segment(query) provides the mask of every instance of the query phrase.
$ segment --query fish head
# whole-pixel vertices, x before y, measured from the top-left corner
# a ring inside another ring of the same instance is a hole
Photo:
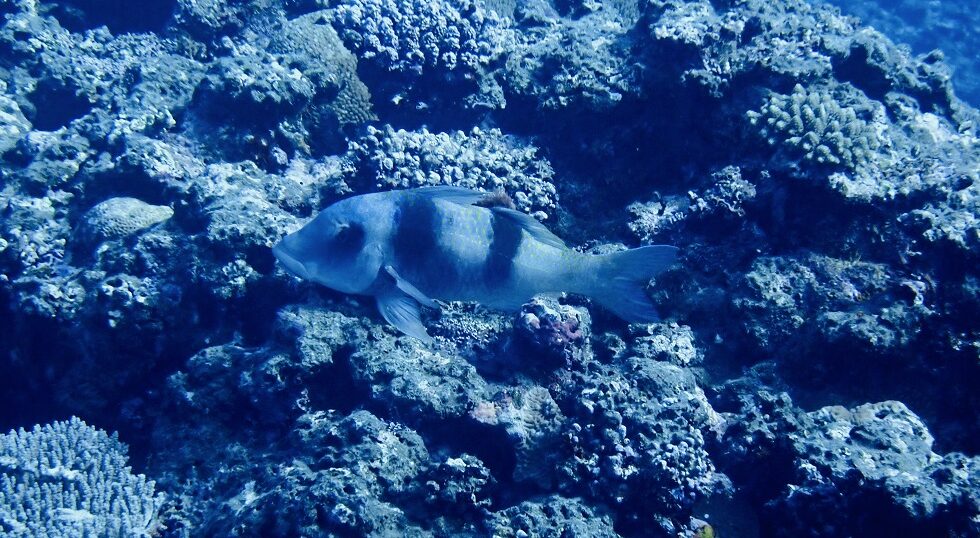
[[[313,281],[345,293],[361,293],[368,289],[375,280],[382,265],[382,256],[375,240],[377,226],[369,217],[370,212],[363,211],[354,197],[334,204],[322,211],[311,221],[298,230],[286,236],[273,247],[273,253],[288,271],[301,278]]]

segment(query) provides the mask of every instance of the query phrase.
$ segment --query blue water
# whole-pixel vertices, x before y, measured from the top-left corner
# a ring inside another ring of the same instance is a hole
[[[907,45],[916,54],[926,54],[934,50],[942,51],[946,64],[949,66],[957,96],[974,106],[980,103],[980,66],[976,53],[980,31],[980,16],[975,6],[968,2],[926,1],[911,0],[894,2],[863,2],[829,1],[845,13],[859,17],[863,23],[880,31],[897,43]]]

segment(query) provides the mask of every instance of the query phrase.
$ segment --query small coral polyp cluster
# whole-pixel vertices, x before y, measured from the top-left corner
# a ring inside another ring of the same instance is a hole
[[[790,95],[772,94],[759,111],[749,111],[748,116],[751,123],[760,127],[760,133],[770,145],[801,154],[807,160],[819,165],[838,166],[855,169],[872,159],[881,142],[872,124],[860,118],[852,107],[842,107],[828,91],[815,90],[809,91],[798,83]]]

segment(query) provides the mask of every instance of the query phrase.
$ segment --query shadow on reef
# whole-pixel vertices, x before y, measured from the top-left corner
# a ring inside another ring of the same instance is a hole
[[[46,9],[46,14],[55,17],[63,27],[74,32],[82,32],[104,25],[114,34],[141,32],[161,31],[169,24],[178,4],[178,0],[150,0],[138,3],[128,2],[124,0],[66,0],[62,2],[46,2],[42,9]]]

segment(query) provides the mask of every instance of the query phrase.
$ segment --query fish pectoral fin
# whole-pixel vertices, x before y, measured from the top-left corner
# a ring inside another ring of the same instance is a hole
[[[563,249],[567,248],[563,240],[554,234],[538,221],[529,215],[515,210],[503,207],[494,207],[490,209],[496,216],[507,219],[516,224],[529,233],[532,237],[540,242],[554,247]]]
[[[440,306],[436,301],[430,298],[409,282],[402,278],[390,264],[384,267],[385,272],[393,278],[397,289],[403,292],[417,301],[424,306],[438,309]]]
[[[392,288],[388,291],[376,296],[378,309],[384,319],[400,331],[425,343],[429,343],[432,341],[421,321],[419,303],[413,298],[395,288]]]

